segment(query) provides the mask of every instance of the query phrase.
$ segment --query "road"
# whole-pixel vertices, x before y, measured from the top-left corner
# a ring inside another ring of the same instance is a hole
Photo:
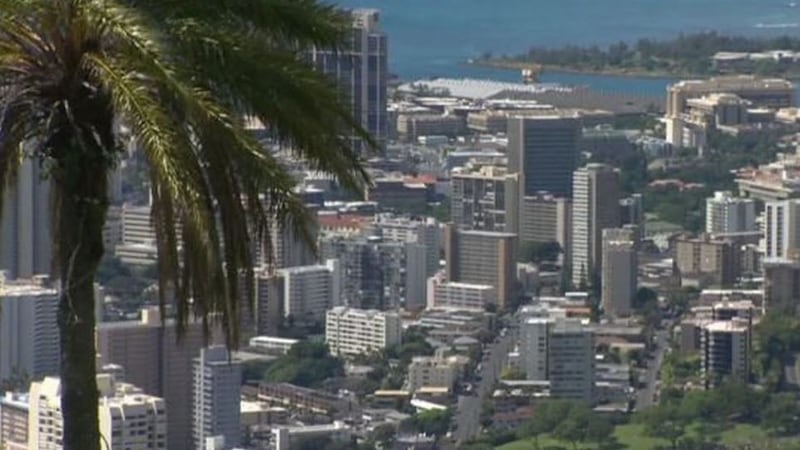
[[[476,436],[480,431],[480,422],[481,406],[485,397],[490,394],[506,362],[511,340],[510,335],[498,337],[498,341],[490,345],[487,351],[489,357],[483,360],[481,370],[478,375],[482,378],[476,387],[476,394],[469,396],[459,396],[455,420],[456,427],[453,433],[453,438],[460,443]]]
[[[664,357],[668,344],[669,331],[674,324],[670,321],[665,321],[662,328],[657,330],[654,335],[656,346],[654,352],[653,357],[648,360],[648,366],[645,375],[645,380],[646,386],[638,391],[637,395],[636,410],[642,410],[653,406],[654,402],[654,396],[656,392],[656,384],[659,370],[663,362]]]

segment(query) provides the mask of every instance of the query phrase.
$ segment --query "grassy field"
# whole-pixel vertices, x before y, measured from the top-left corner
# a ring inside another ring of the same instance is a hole
[[[625,449],[636,450],[651,450],[659,445],[669,445],[668,441],[649,438],[644,435],[642,426],[637,424],[625,424],[617,427],[614,434],[617,440]],[[765,431],[759,427],[745,424],[740,424],[724,430],[720,434],[722,441],[727,445],[757,444],[770,439]],[[499,447],[498,450],[533,450],[537,447],[531,439],[512,442]],[[545,449],[552,447],[561,447],[571,450],[572,448],[570,443],[557,440],[545,435],[539,438],[539,449]],[[689,434],[700,432],[699,426],[692,426]],[[578,446],[582,449],[595,449],[595,445]]]

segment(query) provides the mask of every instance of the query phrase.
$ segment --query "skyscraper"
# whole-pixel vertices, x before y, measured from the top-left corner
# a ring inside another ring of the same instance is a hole
[[[714,195],[706,200],[706,233],[733,233],[757,231],[756,222],[755,203],[754,199],[733,197],[730,191],[716,191]]]
[[[516,278],[515,272],[516,266],[517,238],[516,234],[509,233],[465,230],[459,230],[453,225],[448,225],[445,232],[445,245],[447,281],[489,285],[494,287],[497,291],[498,307],[503,308],[512,300]]]
[[[556,322],[550,331],[548,345],[548,375],[550,382],[550,392],[552,398],[567,399],[592,404],[594,397],[594,371],[595,367],[594,336],[592,331],[582,326],[580,322],[565,320]]]
[[[318,70],[330,76],[337,84],[342,94],[349,102],[353,116],[372,136],[381,146],[385,143],[388,132],[387,109],[387,91],[388,59],[387,38],[380,28],[380,14],[378,10],[370,9],[357,9],[352,11],[353,20],[351,41],[349,47],[343,50],[315,49],[311,54],[312,62]],[[364,143],[354,138],[355,148],[364,151]]]
[[[573,182],[574,188],[572,215],[572,262],[571,267],[573,285],[578,286],[584,282],[590,285],[601,274],[602,258],[602,230],[606,228],[618,228],[620,221],[620,213],[619,200],[620,196],[619,171],[605,164],[589,164],[574,172]]]
[[[507,212],[516,212],[517,208],[507,204],[507,197],[514,200],[518,187],[517,176],[506,174],[506,167],[494,166],[484,166],[473,169],[468,167],[454,169],[451,175],[451,220],[462,228],[489,231],[510,231],[506,227]]]
[[[51,274],[52,248],[50,221],[50,182],[43,179],[43,170],[37,162],[26,159],[18,169],[17,178],[6,191],[0,223],[0,270],[6,271],[9,278],[29,278],[35,275]]]
[[[763,214],[764,240],[762,241],[764,257],[767,259],[792,257],[800,248],[800,200],[796,199],[765,203],[765,208]]]
[[[572,197],[572,175],[576,168],[578,159],[577,145],[581,129],[577,116],[550,115],[510,117],[508,124],[508,159],[509,173],[519,173],[520,198],[537,194],[543,190],[557,197]]]
[[[188,449],[192,447],[192,384],[187,381],[187,376],[192,373],[193,361],[205,344],[202,323],[189,323],[182,338],[178,342],[176,324],[169,319],[163,326],[157,307],[143,309],[141,321],[109,322],[99,324],[97,328],[97,349],[100,356],[100,365],[115,364],[123,367],[126,381],[130,382],[143,389],[147,394],[163,397],[170,412],[168,416],[168,448]],[[212,333],[211,342],[222,342],[219,333]]]
[[[632,313],[634,299],[637,289],[637,268],[636,237],[634,229],[603,229],[602,268],[601,275],[602,283],[601,300],[604,313],[613,316],[626,316]]]
[[[0,382],[15,375],[37,378],[42,376],[58,374],[60,357],[59,346],[59,334],[57,322],[58,302],[58,294],[56,290],[43,286],[41,278],[31,280],[19,280],[4,283],[0,289]]]
[[[223,346],[213,346],[201,350],[199,357],[195,358],[193,370],[193,437],[196,450],[202,450],[207,439],[216,436],[223,436],[226,448],[236,447],[239,443],[241,434],[240,423],[240,410],[241,362],[230,358],[227,349]]]

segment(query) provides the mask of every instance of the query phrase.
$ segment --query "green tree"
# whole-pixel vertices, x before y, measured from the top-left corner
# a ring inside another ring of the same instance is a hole
[[[797,401],[794,394],[789,393],[775,394],[766,405],[762,413],[763,426],[773,433],[786,436],[800,434],[800,409],[798,409]]]
[[[331,356],[325,344],[306,341],[301,341],[290,348],[289,352],[271,363],[263,375],[264,380],[270,382],[286,382],[305,387],[313,387],[318,386],[326,380],[343,373],[343,362],[339,359]]]
[[[313,46],[337,48],[349,37],[348,17],[334,8],[311,0],[246,0],[238,2],[138,0],[0,0],[0,89],[3,93],[0,121],[0,186],[7,187],[25,156],[41,166],[52,183],[54,266],[60,282],[61,405],[64,425],[62,446],[67,450],[98,450],[99,444],[95,358],[93,281],[104,252],[102,234],[108,203],[108,175],[115,167],[125,144],[116,132],[120,124],[127,127],[147,162],[157,240],[161,305],[174,301],[179,332],[184,330],[190,317],[200,316],[208,332],[213,324],[221,324],[230,347],[238,343],[241,297],[254,300],[251,288],[240,293],[240,287],[253,285],[250,249],[254,241],[268,242],[270,216],[286,222],[310,242],[311,216],[295,193],[292,175],[245,129],[244,115],[261,120],[282,144],[290,145],[295,155],[321,171],[332,173],[345,187],[362,189],[367,176],[348,136],[369,137],[356,124],[327,77],[314,70],[301,55]]]
[[[559,243],[554,241],[549,242],[527,242],[520,247],[518,259],[522,262],[542,263],[548,261],[556,261],[563,251]]]
[[[438,437],[445,435],[449,430],[452,417],[452,411],[447,408],[442,410],[430,410],[419,413],[410,418],[405,425],[405,427],[417,432]]]
[[[678,442],[686,433],[687,422],[682,416],[679,411],[677,405],[671,404],[665,404],[645,411],[639,415],[638,419],[643,423],[645,434],[651,437],[665,439],[669,441],[673,450],[678,449]]]

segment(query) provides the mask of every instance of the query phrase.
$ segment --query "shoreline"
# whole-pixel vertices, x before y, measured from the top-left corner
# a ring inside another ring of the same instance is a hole
[[[465,63],[472,66],[512,71],[518,71],[533,65],[538,65],[540,68],[540,73],[558,73],[592,75],[616,77],[622,78],[665,79],[672,79],[674,80],[696,78],[708,78],[712,76],[729,75],[736,75],[734,74],[702,74],[683,72],[665,72],[629,69],[618,69],[612,68],[593,70],[595,69],[579,69],[574,67],[500,60],[485,60],[469,59]],[[800,74],[782,74],[780,75],[763,75],[769,77],[780,77],[795,81],[800,80]]]

